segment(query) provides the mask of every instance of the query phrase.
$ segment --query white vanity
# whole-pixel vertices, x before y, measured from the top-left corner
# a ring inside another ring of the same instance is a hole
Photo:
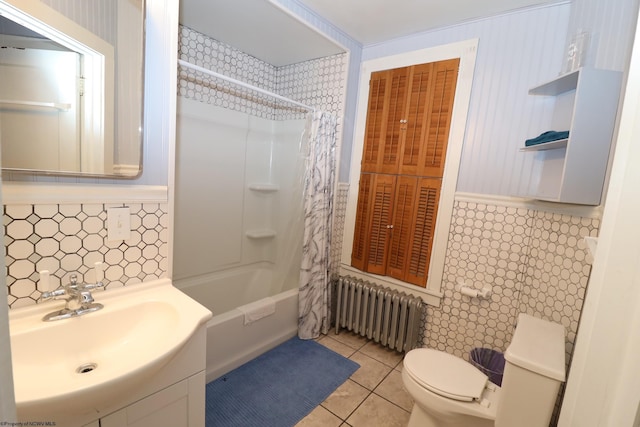
[[[181,427],[204,426],[205,406],[206,323],[212,313],[173,287],[167,278],[104,292],[96,292],[95,297],[105,308],[77,317],[53,321],[42,321],[45,315],[64,306],[64,301],[53,301],[10,311],[10,321],[14,382],[19,422],[54,422],[59,426],[121,427],[126,426]]]

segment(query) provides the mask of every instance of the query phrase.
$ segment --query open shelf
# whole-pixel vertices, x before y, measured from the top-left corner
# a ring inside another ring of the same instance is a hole
[[[529,89],[529,95],[553,97],[553,114],[545,129],[560,131],[569,130],[569,138],[535,145],[520,147],[521,152],[533,152],[539,167],[537,182],[532,183],[528,196],[534,199],[565,203],[588,205],[600,205],[621,87],[621,72],[591,68],[581,68]]]
[[[539,85],[529,90],[529,95],[556,96],[569,91],[574,90],[577,88],[580,70],[576,70],[560,76],[548,82]]]
[[[519,150],[521,151],[538,151],[554,149],[566,147],[569,139],[562,139],[560,140],[552,141],[548,142],[524,147]]]

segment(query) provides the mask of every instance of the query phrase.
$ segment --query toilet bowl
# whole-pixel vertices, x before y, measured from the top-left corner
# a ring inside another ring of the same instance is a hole
[[[524,314],[520,314],[513,338],[505,354],[505,370],[501,387],[491,383],[486,375],[465,360],[441,351],[423,348],[412,350],[405,355],[402,373],[403,384],[415,402],[410,416],[409,427],[539,427],[548,427],[560,385],[565,378],[564,326]]]
[[[405,356],[402,377],[404,386],[415,401],[408,427],[493,427],[496,414],[496,403],[499,397],[500,388],[489,381],[487,376],[466,361],[444,352],[430,349],[414,349]]]

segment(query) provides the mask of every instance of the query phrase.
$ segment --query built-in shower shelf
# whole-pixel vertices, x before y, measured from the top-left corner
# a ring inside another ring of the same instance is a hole
[[[276,192],[279,190],[279,186],[275,184],[265,183],[254,183],[249,185],[249,189],[254,191],[266,193]]]
[[[245,234],[248,238],[253,239],[265,239],[272,238],[276,236],[276,231],[271,229],[255,229],[251,230],[247,230]]]

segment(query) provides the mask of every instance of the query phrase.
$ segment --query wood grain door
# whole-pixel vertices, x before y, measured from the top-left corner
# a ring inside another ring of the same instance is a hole
[[[427,105],[424,109],[426,113],[422,118],[423,122],[421,131],[423,135],[418,158],[418,167],[415,175],[421,176],[442,177],[446,158],[446,153],[450,130],[455,92],[458,73],[459,59],[451,59],[453,60],[441,61],[433,64],[430,92]]]
[[[406,126],[406,105],[410,67],[395,69],[372,73],[370,82],[367,118],[365,129],[365,137],[362,160],[362,172],[387,173],[393,174],[398,173],[400,158],[399,158],[402,140]]]
[[[364,271],[382,275],[386,274],[389,241],[391,236],[393,207],[396,179],[394,175],[378,174],[361,174],[360,186],[356,217],[356,221],[352,254],[352,265]]]

